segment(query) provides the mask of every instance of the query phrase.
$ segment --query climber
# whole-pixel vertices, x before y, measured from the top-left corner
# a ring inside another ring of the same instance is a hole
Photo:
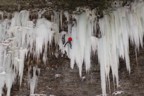
[[[64,48],[69,42],[70,48],[72,48],[72,43],[71,45],[72,40],[72,37],[68,37],[67,41],[64,45]]]

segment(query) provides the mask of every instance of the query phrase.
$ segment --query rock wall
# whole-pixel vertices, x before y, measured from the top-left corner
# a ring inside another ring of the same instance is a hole
[[[0,10],[12,11],[26,9],[45,8],[51,8],[55,10],[75,10],[76,7],[80,7],[82,6],[89,7],[93,9],[93,8],[97,8],[100,11],[113,7],[114,6],[112,5],[117,6],[120,4],[122,6],[124,6],[128,4],[133,1],[135,0],[1,0],[0,5]]]
[[[39,76],[38,86],[37,86],[36,90],[36,94],[43,94],[47,96],[101,96],[101,87],[100,82],[101,84],[100,75],[100,67],[97,60],[93,58],[92,65],[90,72],[86,73],[83,69],[83,75],[81,79],[78,74],[78,69],[76,65],[74,69],[71,69],[70,67],[70,63],[68,59],[69,58],[51,58],[48,64],[40,67],[41,68],[41,72]],[[144,61],[144,49],[141,49],[139,53],[138,51],[137,58],[137,62],[136,59],[136,55],[133,47],[130,47],[130,53],[131,65],[131,69],[132,69],[130,74],[128,74],[123,60],[120,60],[120,66],[119,70],[120,78],[120,86],[117,88],[116,89],[113,83],[112,78],[111,76],[111,84],[110,89],[108,92],[108,96],[144,96],[144,70],[143,71],[144,67],[143,63]],[[25,70],[24,74],[25,73],[22,85],[19,89],[18,85],[19,86],[18,84],[14,84],[12,91],[12,96],[29,96],[29,89],[27,86],[27,73]]]

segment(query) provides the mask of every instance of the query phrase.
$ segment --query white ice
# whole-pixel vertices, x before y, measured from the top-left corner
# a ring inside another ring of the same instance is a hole
[[[52,17],[52,21],[40,17],[46,10],[42,10],[38,12],[39,17],[36,21],[36,24],[32,21],[29,20],[29,16],[30,12],[26,10],[21,10],[23,11],[13,13],[14,17],[10,20],[8,19],[4,19],[0,20],[0,80],[0,96],[2,95],[2,89],[5,83],[6,84],[7,92],[7,96],[10,96],[10,93],[13,82],[14,83],[17,76],[18,75],[20,79],[20,84],[22,83],[24,66],[25,66],[25,55],[26,57],[29,50],[37,60],[40,56],[44,48],[43,60],[46,65],[48,59],[47,56],[47,49],[52,42],[55,42],[56,46],[59,46],[59,49],[57,48],[55,53],[53,52],[54,55],[59,56],[58,50],[62,51],[61,52],[61,56],[66,53],[70,61],[70,65],[73,69],[75,63],[79,69],[79,74],[81,77],[83,76],[82,71],[82,67],[85,63],[87,73],[91,67],[91,55],[97,54],[101,72],[101,82],[102,92],[103,96],[106,96],[106,85],[110,82],[109,78],[110,72],[110,68],[112,71],[112,75],[114,83],[119,87],[119,71],[118,73],[119,65],[119,58],[123,58],[126,62],[127,69],[130,74],[130,69],[129,46],[129,39],[131,44],[135,45],[137,52],[141,46],[143,48],[144,22],[144,2],[133,2],[131,5],[131,9],[127,7],[121,7],[114,11],[108,14],[105,14],[103,18],[99,19],[99,22],[96,22],[97,20],[95,13],[96,10],[83,9],[86,11],[79,14],[71,14],[66,11],[65,12],[61,11],[62,12],[52,11],[55,13]],[[68,32],[62,31],[64,32],[59,33],[59,23],[62,28],[63,16],[65,16],[67,20],[68,24]],[[62,36],[66,33],[66,42],[69,36],[73,37],[72,44],[72,49],[68,44],[65,48],[62,42]],[[34,75],[30,81],[30,85],[31,93],[34,94],[35,87],[38,78]],[[98,38],[94,36],[96,28],[96,23],[99,24],[102,37]],[[72,26],[70,23],[70,16],[76,19],[76,23]],[[79,7],[77,10],[81,10]],[[3,15],[3,11],[0,14]]]

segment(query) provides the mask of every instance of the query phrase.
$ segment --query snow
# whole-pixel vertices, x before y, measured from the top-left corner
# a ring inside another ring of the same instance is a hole
[[[29,96],[48,96],[45,94],[32,94]],[[53,94],[52,96],[54,96]]]
[[[124,93],[124,91],[116,91],[112,93],[114,94],[112,95],[115,95],[116,96]]]
[[[76,63],[79,70],[79,74],[82,79],[84,79],[82,72],[82,68],[85,63],[85,69],[87,73],[91,67],[91,55],[97,54],[101,72],[101,82],[102,92],[103,96],[106,96],[106,88],[110,80],[109,78],[111,69],[112,71],[113,82],[119,87],[119,71],[118,73],[119,65],[119,58],[123,58],[126,62],[126,66],[129,74],[131,70],[130,68],[129,47],[129,39],[131,44],[135,45],[136,50],[134,51],[138,52],[140,47],[143,47],[144,23],[144,2],[133,2],[131,5],[131,9],[127,7],[122,7],[118,6],[119,8],[106,15],[102,18],[98,20],[95,15],[95,10],[90,10],[85,8],[81,14],[71,14],[67,11],[62,12],[53,11],[54,13],[52,17],[52,21],[42,18],[42,14],[47,10],[40,10],[38,13],[38,18],[35,23],[29,20],[29,16],[30,12],[26,10],[21,10],[23,11],[13,13],[14,17],[10,20],[8,19],[0,20],[0,80],[0,96],[2,95],[4,84],[6,84],[7,92],[7,96],[11,96],[10,95],[11,88],[15,80],[18,75],[20,79],[20,86],[23,78],[23,72],[25,64],[25,57],[29,52],[35,57],[36,61],[40,58],[40,54],[44,53],[42,58],[44,63],[46,64],[48,60],[47,56],[48,52],[47,50],[51,45],[54,42],[56,46],[59,46],[59,49],[56,48],[56,52],[51,53],[57,57],[62,56],[66,53],[66,54],[70,60],[70,65],[72,69]],[[35,89],[37,85],[38,80],[38,76],[36,75],[36,71],[40,69],[35,66],[31,66],[29,70],[33,69],[33,75],[31,78],[29,77],[30,90],[30,94],[34,94]],[[65,33],[65,42],[69,36],[73,38],[72,43],[72,49],[68,44],[65,48],[62,42],[62,37]],[[68,23],[68,32],[64,31],[59,33],[59,27],[62,27],[63,22],[63,16],[65,16]],[[100,29],[102,36],[100,39],[95,36],[97,28],[96,24],[99,24]],[[70,21],[71,20],[70,16],[77,21],[73,21],[74,24],[71,24]],[[56,78],[60,76],[56,74]],[[77,10],[81,10],[79,7]],[[0,14],[3,15],[3,11]],[[59,54],[59,50],[62,52]]]
[[[62,76],[61,74],[55,74],[55,78],[58,78]]]

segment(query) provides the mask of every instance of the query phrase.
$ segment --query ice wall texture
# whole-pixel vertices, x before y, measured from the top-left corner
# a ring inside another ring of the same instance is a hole
[[[75,63],[79,69],[79,75],[82,76],[82,67],[85,63],[87,73],[90,69],[91,65],[91,54],[98,54],[98,60],[100,65],[101,81],[102,92],[103,96],[106,96],[106,86],[110,81],[109,77],[111,69],[114,83],[119,87],[119,76],[118,72],[119,66],[119,58],[123,58],[126,62],[126,66],[128,71],[130,72],[129,46],[129,42],[135,45],[136,50],[139,50],[139,46],[143,47],[144,23],[144,3],[140,2],[136,3],[134,1],[130,6],[122,7],[108,14],[105,14],[103,18],[98,19],[96,15],[96,10],[83,9],[84,11],[79,14],[74,14],[76,13],[71,14],[67,12],[59,12],[53,11],[53,13],[50,20],[43,18],[42,14],[44,14],[45,10],[38,11],[38,18],[31,20],[29,19],[30,15],[29,11],[25,10],[18,12],[13,12],[13,19],[4,19],[0,20],[0,80],[0,96],[2,96],[2,90],[5,84],[7,89],[7,96],[10,96],[10,93],[12,85],[15,81],[16,77],[19,76],[20,80],[20,84],[22,83],[23,73],[24,68],[25,64],[25,56],[26,58],[30,52],[37,61],[42,55],[42,59],[45,64],[47,64],[48,57],[47,56],[48,52],[47,50],[53,42],[58,46],[57,50],[61,51],[60,57],[61,56],[66,53],[70,61],[70,65],[72,69]],[[36,67],[30,67],[29,70],[33,69],[33,77],[29,74],[30,94],[34,94],[34,90],[36,85],[38,81],[37,73],[41,74],[40,73],[40,69]],[[62,42],[62,37],[65,33],[65,41],[70,35],[73,39],[72,44],[72,48],[70,48],[68,44],[65,48]],[[67,26],[67,30],[60,30],[62,27],[64,22],[62,18],[66,17]],[[56,56],[58,55],[57,51],[51,54]],[[3,15],[3,12],[0,13]]]

